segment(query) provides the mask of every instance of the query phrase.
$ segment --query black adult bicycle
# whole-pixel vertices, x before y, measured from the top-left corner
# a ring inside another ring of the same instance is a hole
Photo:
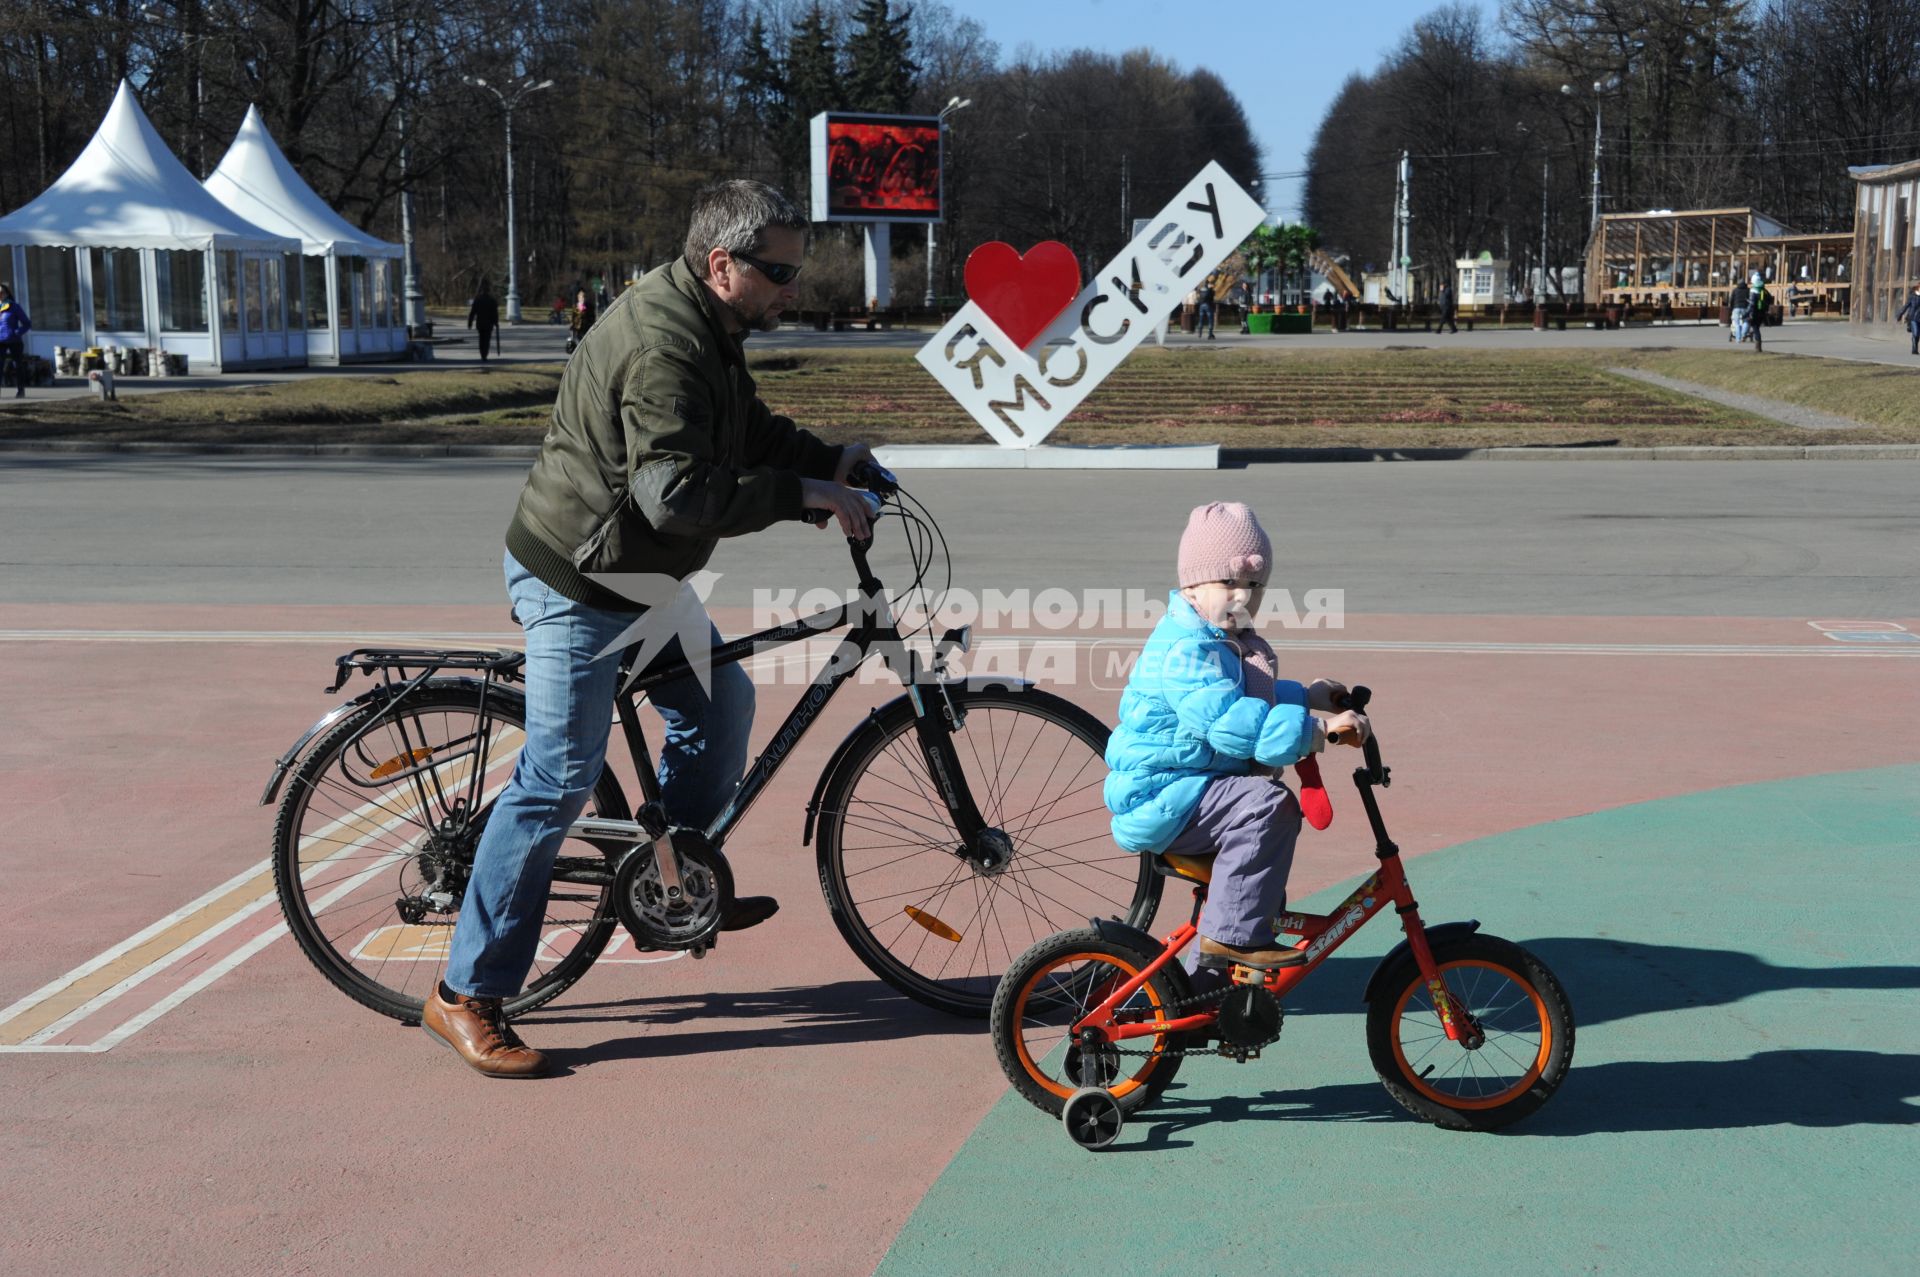
[[[840,933],[871,971],[909,997],[952,1014],[985,1017],[1002,972],[1037,939],[1095,916],[1148,924],[1163,885],[1146,860],[1112,843],[1101,793],[1108,728],[1085,710],[1016,678],[953,676],[948,667],[971,640],[966,630],[948,630],[928,653],[901,634],[888,593],[867,562],[872,539],[847,541],[860,586],[853,600],[711,649],[715,667],[848,627],[720,814],[706,830],[669,826],[637,707],[648,691],[692,671],[685,658],[657,662],[634,676],[638,645],[623,653],[616,711],[642,792],[635,812],[609,766],[558,856],[534,967],[523,990],[504,1004],[510,1016],[544,1004],[582,977],[622,925],[640,950],[710,952],[734,896],[724,843],[840,686],[876,655],[907,685],[905,693],[869,713],[828,758],[808,803],[803,840],[814,844],[821,890]],[[442,974],[481,832],[524,742],[523,652],[361,648],[337,658],[332,694],[359,672],[375,686],[320,719],[278,760],[260,803],[280,800],[272,850],[276,887],[290,929],[307,957],[337,987],[370,1009],[412,1023]],[[884,469],[861,474],[881,520],[900,521],[926,617],[936,613],[924,588],[940,529]]]

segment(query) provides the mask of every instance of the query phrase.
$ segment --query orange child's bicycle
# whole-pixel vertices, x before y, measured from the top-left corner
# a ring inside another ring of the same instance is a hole
[[[1293,936],[1293,958],[1271,971],[1235,965],[1201,992],[1178,959],[1196,937],[1213,857],[1156,856],[1157,873],[1194,883],[1192,917],[1163,941],[1115,919],[1094,919],[1089,927],[1056,933],[1031,946],[1003,975],[990,1010],[991,1033],[1001,1065],[1016,1089],[1036,1107],[1063,1119],[1070,1138],[1086,1149],[1103,1149],[1116,1139],[1126,1118],[1162,1093],[1187,1057],[1206,1053],[1245,1063],[1279,1039],[1283,999],[1364,924],[1391,905],[1405,930],[1405,939],[1380,961],[1366,988],[1368,1049],[1381,1082],[1397,1102],[1423,1120],[1457,1130],[1493,1130],[1531,1114],[1551,1097],[1569,1069],[1574,1043],[1574,1017],[1562,986],[1543,963],[1517,944],[1479,933],[1477,920],[1424,926],[1397,849],[1386,832],[1374,791],[1391,783],[1376,739],[1369,739],[1354,779],[1377,841],[1380,868],[1328,915],[1284,912],[1276,922],[1283,948]],[[1364,710],[1371,692],[1356,686],[1350,707]]]

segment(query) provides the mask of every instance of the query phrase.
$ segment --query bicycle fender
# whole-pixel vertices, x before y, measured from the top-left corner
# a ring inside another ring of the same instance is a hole
[[[1150,958],[1158,955],[1165,946],[1145,931],[1113,918],[1095,918],[1088,921],[1102,940],[1132,948],[1143,957]]]
[[[276,760],[272,773],[258,804],[264,807],[273,802],[286,775],[310,743],[352,713],[369,704],[394,697],[401,690],[397,687],[375,686],[339,705],[320,717],[291,747]],[[467,684],[478,686],[483,680],[465,679],[434,680],[432,685]]]
[[[1378,986],[1390,970],[1401,963],[1412,961],[1409,942],[1404,938],[1381,959],[1369,979],[1362,996],[1362,1001],[1370,1003],[1374,1000]],[[1426,927],[1425,932],[1430,945],[1477,932],[1481,925],[1478,919],[1445,923]]]
[[[823,769],[807,804],[802,837],[803,845],[811,845],[816,817],[826,790],[866,735],[878,733],[881,729],[878,725],[880,719],[902,703],[911,705],[913,699],[911,693],[904,693],[870,711],[865,719],[845,736]],[[983,676],[963,680],[968,690],[1001,690],[1009,688],[1033,686],[1029,680],[999,676]]]

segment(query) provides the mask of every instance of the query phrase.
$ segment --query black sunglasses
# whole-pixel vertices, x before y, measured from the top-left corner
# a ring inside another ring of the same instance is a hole
[[[769,281],[777,286],[783,286],[793,281],[802,269],[800,265],[767,262],[744,252],[730,251],[730,256],[738,261],[742,261],[754,267],[764,274]]]

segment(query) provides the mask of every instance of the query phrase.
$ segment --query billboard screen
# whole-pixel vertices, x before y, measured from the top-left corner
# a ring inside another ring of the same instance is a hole
[[[941,136],[938,117],[912,117],[823,112],[812,119],[813,218],[826,221],[897,221],[930,222],[941,220]]]

